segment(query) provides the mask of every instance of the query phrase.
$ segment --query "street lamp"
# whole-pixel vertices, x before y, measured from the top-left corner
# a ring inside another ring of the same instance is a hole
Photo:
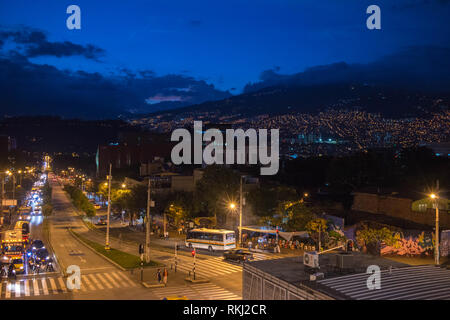
[[[112,164],[110,163],[109,173],[108,178],[108,184],[107,182],[108,188],[108,198],[107,217],[107,222],[106,239],[105,250],[110,250],[109,232],[110,227],[110,223],[111,203],[111,187],[112,177],[111,173],[112,169]]]
[[[439,254],[440,256],[439,249],[439,214],[438,197],[436,194],[432,193],[431,195],[430,193],[430,198],[433,199],[435,206],[435,224],[436,222],[435,229],[435,243],[436,241],[435,250],[435,264],[438,265],[439,265]]]
[[[236,204],[235,203],[231,203],[230,202],[229,207],[231,210],[235,210],[236,208]]]
[[[124,183],[120,186],[122,186],[122,188],[126,188],[126,184]]]

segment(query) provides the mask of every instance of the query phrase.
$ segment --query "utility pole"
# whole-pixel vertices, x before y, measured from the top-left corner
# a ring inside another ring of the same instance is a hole
[[[166,225],[167,221],[166,217],[166,213],[164,211],[163,216],[163,227],[164,237],[166,240]],[[168,236],[167,237],[168,239]]]
[[[13,201],[15,198],[15,193],[16,183],[16,179],[14,173],[12,175],[13,180],[13,184],[12,197]]]
[[[3,201],[5,198],[5,173],[3,172],[1,172],[2,177],[1,184],[1,201],[0,206],[1,210],[0,214],[3,214]]]
[[[243,177],[241,174],[240,179],[240,192],[239,211],[239,247],[242,247],[242,217],[243,195],[242,197],[243,189],[243,185],[242,180],[243,182]]]
[[[110,222],[111,202],[111,194],[112,170],[112,164],[110,163],[109,173],[108,178],[108,198],[107,217],[107,221],[106,240],[105,249],[108,250],[110,250],[110,241],[109,236]]]
[[[145,254],[145,259],[146,263],[150,263],[150,216],[151,196],[151,180],[149,176],[148,180],[147,199],[146,225],[146,233]]]
[[[319,220],[319,232],[318,237],[319,235],[318,240],[318,244],[319,248],[318,246],[318,251],[321,252],[321,225]]]
[[[174,267],[175,272],[177,272],[177,265],[178,261],[177,256],[177,241],[175,244],[175,260],[174,258],[175,262],[174,260],[175,265],[175,269]]]

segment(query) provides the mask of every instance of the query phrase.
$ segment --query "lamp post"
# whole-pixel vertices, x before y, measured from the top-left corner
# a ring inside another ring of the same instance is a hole
[[[147,202],[146,221],[146,233],[145,254],[145,259],[146,263],[150,263],[150,216],[151,196],[151,181],[150,176],[148,180],[147,198]]]
[[[435,249],[435,264],[438,265],[439,265],[439,254],[440,256],[439,247],[439,215],[438,196],[434,193],[430,195],[430,198],[434,200],[435,208],[435,244],[436,242]]]
[[[106,240],[105,249],[110,251],[109,228],[110,230],[110,220],[111,200],[111,183],[112,177],[111,173],[112,169],[112,165],[110,162],[110,166],[108,178],[108,198],[107,217],[107,221]]]

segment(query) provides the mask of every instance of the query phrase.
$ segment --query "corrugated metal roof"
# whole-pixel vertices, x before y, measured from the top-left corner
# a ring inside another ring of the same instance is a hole
[[[427,265],[425,266],[417,266],[392,269],[391,273],[387,270],[381,270],[381,288],[377,289],[369,290],[367,286],[367,280],[371,274],[362,273],[327,279],[318,281],[319,284],[337,291],[352,299],[363,300],[450,300],[450,270],[433,266],[434,265]]]

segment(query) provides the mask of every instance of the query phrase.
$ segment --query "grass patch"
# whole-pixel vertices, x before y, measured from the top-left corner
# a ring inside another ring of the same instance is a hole
[[[82,236],[73,231],[71,231],[76,237],[88,245],[96,251],[106,257],[110,259],[122,267],[126,269],[131,269],[135,268],[140,267],[140,257],[112,248],[110,250],[106,250],[103,245],[101,245]],[[155,261],[150,261],[148,264],[144,262],[144,266],[152,267],[163,266]]]

